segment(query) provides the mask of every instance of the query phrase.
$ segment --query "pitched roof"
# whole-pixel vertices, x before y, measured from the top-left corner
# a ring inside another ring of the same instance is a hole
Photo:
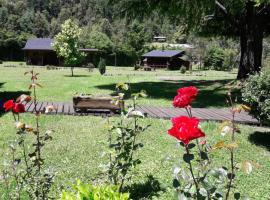
[[[28,39],[26,44],[23,50],[39,50],[50,51],[54,51],[52,45],[54,41],[53,39],[47,38],[31,38],[33,39]],[[86,52],[97,52],[100,50],[96,49],[80,49],[81,51]]]
[[[22,49],[25,50],[52,50],[53,52],[52,42],[53,44],[53,39],[47,38],[31,38],[33,39],[28,39],[26,44],[24,48]]]
[[[175,56],[179,56],[179,55],[181,56],[184,52],[185,51],[173,50],[154,50],[152,51],[147,53],[141,56],[144,57],[163,57],[170,58]]]

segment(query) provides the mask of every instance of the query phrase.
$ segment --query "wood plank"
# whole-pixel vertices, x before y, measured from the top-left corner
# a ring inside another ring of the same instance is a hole
[[[57,108],[56,110],[57,114],[63,114],[63,103],[59,102],[61,103],[58,103]]]
[[[47,106],[55,106],[53,107],[58,108],[58,103],[54,102],[49,102]],[[53,110],[53,111],[48,114],[50,114],[54,115],[57,114],[57,110]]]
[[[208,119],[208,115],[207,115],[203,113],[199,111],[201,110],[193,108],[192,111],[192,116],[193,116],[199,119],[199,120],[203,120],[201,121]]]
[[[33,112],[35,107],[35,103],[33,102],[29,107],[27,110],[27,112]]]
[[[70,108],[69,113],[69,115],[74,115],[75,114],[75,110],[74,109],[73,104],[70,104],[69,110]]]
[[[142,106],[140,107],[144,109],[142,110],[146,110],[144,111],[148,114],[147,115],[155,118],[159,118],[158,114],[157,116],[156,113],[151,110],[149,106]]]
[[[227,119],[223,116],[212,111],[212,109],[207,109],[203,108],[198,111],[206,116],[205,119],[212,120],[216,120],[214,119],[218,120],[223,121]]]
[[[224,121],[231,120],[232,119],[230,111],[227,109],[218,109],[212,108],[211,111],[216,114],[222,116],[223,120]]]
[[[145,110],[143,106],[141,106],[137,105],[136,107],[136,111],[137,110],[141,112],[145,115],[146,118],[148,114],[147,111],[148,110]]]
[[[173,113],[177,116],[176,117],[184,116],[188,116],[188,115],[185,109],[181,108],[170,108],[172,113]]]
[[[175,116],[171,113],[170,112],[171,109],[169,108],[155,107],[154,108],[158,111],[160,111],[160,113],[163,117],[165,119],[170,119]]]
[[[44,113],[46,108],[48,104],[48,102],[43,102],[43,103],[40,109],[41,112]]]
[[[34,102],[32,101],[28,103],[27,103],[25,107],[26,112],[28,112],[28,110],[32,104]]]
[[[40,112],[40,110],[43,104],[43,102],[38,102],[36,107],[36,111],[39,112]]]
[[[55,106],[58,109],[50,114],[59,114],[74,115],[85,116],[90,115],[106,117],[109,117],[113,114],[108,112],[108,110],[99,110],[101,109],[93,110],[87,110],[90,112],[82,113],[76,113],[73,107],[73,103],[53,102],[37,102],[37,111],[44,111],[45,107],[51,105]],[[164,119],[170,119],[174,117],[183,116],[187,116],[185,109],[179,108],[168,107],[148,106],[138,106],[135,108],[143,113],[147,116],[155,118]],[[193,115],[203,121],[203,120],[220,121],[231,120],[232,116],[229,109],[225,109],[209,108],[211,109],[203,108],[193,108],[192,111]],[[255,119],[246,112],[236,113],[235,120],[237,123],[254,124],[259,124],[258,120]],[[33,101],[25,104],[25,108],[27,112],[34,112],[34,106],[35,106]]]
[[[160,111],[152,107],[144,107],[149,111],[150,115],[152,115],[154,117],[161,119],[163,119],[163,115],[159,112]]]
[[[70,107],[68,103],[64,103],[63,106],[63,114],[68,114],[69,112],[69,107]]]

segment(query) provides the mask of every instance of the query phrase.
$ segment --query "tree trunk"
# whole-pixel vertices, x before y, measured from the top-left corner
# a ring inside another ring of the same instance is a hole
[[[71,67],[72,78],[74,76],[73,69],[74,71],[74,67]]]
[[[246,5],[246,12],[240,28],[241,30],[240,36],[241,56],[239,69],[237,79],[241,80],[245,79],[251,74],[253,74],[260,71],[261,70],[262,60],[263,38],[263,26],[264,26],[260,20],[260,18],[256,16],[254,4],[255,3],[249,2]]]

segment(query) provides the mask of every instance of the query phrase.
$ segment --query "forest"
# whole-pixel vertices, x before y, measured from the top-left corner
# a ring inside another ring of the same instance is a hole
[[[52,38],[60,31],[61,25],[64,21],[71,18],[76,21],[83,30],[83,36],[81,39],[81,46],[85,48],[97,48],[102,50],[108,55],[113,56],[116,52],[122,60],[117,61],[123,65],[133,63],[144,48],[145,43],[151,42],[153,37],[157,35],[166,35],[170,41],[179,39],[179,32],[174,30],[182,30],[169,21],[168,17],[161,17],[156,12],[150,16],[133,19],[121,16],[118,7],[107,0],[61,0],[57,1],[53,0],[0,0],[0,60],[23,60],[23,54],[21,48],[24,46],[27,39],[35,37],[44,38]]]

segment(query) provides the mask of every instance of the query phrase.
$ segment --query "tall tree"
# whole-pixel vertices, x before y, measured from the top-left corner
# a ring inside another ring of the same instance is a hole
[[[238,74],[238,79],[243,79],[247,78],[249,74],[261,71],[260,70],[262,65],[262,48],[264,34],[270,32],[270,0],[188,0],[135,0],[137,1],[129,0],[111,0],[118,3],[116,5],[121,7],[123,12],[136,15],[151,13],[151,11],[156,10],[171,17],[171,19],[180,21],[179,23],[184,22],[187,26],[187,30],[197,29],[202,27],[206,21],[210,21],[216,20],[215,26],[215,30],[219,30],[221,34],[230,32],[240,36],[241,58]]]
[[[56,52],[59,57],[64,58],[64,62],[65,66],[70,67],[71,67],[72,77],[73,75],[73,69],[80,64],[81,64],[82,60],[84,57],[84,53],[81,52],[79,48],[79,41],[81,34],[82,31],[76,23],[69,19],[65,21],[61,28],[61,32],[55,36],[54,42],[53,46]]]

